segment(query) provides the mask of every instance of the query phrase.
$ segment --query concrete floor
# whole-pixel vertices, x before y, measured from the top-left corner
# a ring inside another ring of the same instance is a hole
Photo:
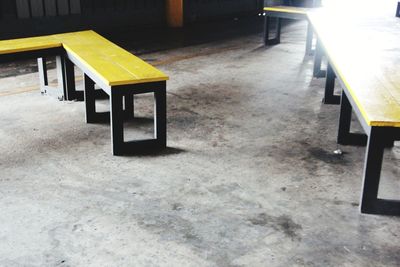
[[[110,152],[110,129],[108,124],[87,125],[84,121],[84,105],[80,102],[60,102],[52,97],[39,95],[37,73],[15,74],[33,63],[2,66],[3,73],[11,70],[12,75],[4,75],[0,84],[0,194],[0,266],[400,266],[400,219],[396,217],[361,215],[358,210],[363,164],[364,148],[343,146],[344,155],[334,155],[339,106],[321,105],[324,81],[312,79],[312,60],[304,57],[305,23],[299,22],[285,28],[280,45],[269,48],[263,47],[260,33],[243,34],[229,38],[141,55],[171,76],[168,86],[169,148],[162,153],[127,157],[113,157]],[[386,153],[380,195],[399,199],[400,147],[398,143]],[[139,96],[136,102],[138,119],[126,125],[130,137],[140,137],[151,134],[152,96]],[[102,101],[98,106],[106,110],[108,101]]]

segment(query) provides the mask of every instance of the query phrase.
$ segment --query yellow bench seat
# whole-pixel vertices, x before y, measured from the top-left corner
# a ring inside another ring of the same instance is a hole
[[[111,86],[125,85],[141,83],[163,81],[168,80],[168,76],[163,73],[149,64],[101,36],[93,31],[82,31],[69,33],[19,39],[0,41],[0,54],[8,54],[31,51],[49,48],[63,47],[67,52],[79,60],[85,67],[89,69],[99,77],[106,85]]]
[[[163,81],[168,80],[168,76],[144,61],[106,39],[93,31],[84,31],[55,35],[54,38],[61,41],[65,50],[75,56],[89,68],[102,78],[104,82],[110,86],[124,85],[151,82]]]
[[[51,36],[40,36],[42,37],[37,37],[21,38],[17,39],[0,41],[0,55],[11,54],[21,52],[26,52],[44,49],[62,47],[62,43],[59,40],[55,39]]]
[[[77,32],[51,35],[38,37],[0,41],[0,59],[6,62],[21,59],[36,57],[43,58],[38,63],[41,80],[41,88],[44,93],[48,85],[44,57],[52,55],[56,56],[59,87],[63,94],[63,98],[67,100],[84,99],[85,103],[86,123],[93,123],[110,121],[111,129],[112,151],[113,155],[122,155],[156,149],[164,149],[167,145],[167,128],[166,83],[168,76],[144,61],[92,31]],[[124,141],[124,120],[134,117],[134,94],[154,93],[154,139]],[[96,112],[96,96],[95,83],[110,97],[110,112]],[[75,86],[74,65],[78,66],[84,73],[84,90],[79,96]]]

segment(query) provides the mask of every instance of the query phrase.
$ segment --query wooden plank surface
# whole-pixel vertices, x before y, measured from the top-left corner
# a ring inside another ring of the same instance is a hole
[[[20,52],[32,51],[42,49],[59,47],[63,46],[61,42],[51,36],[45,36],[41,37],[24,38],[9,40],[0,41],[0,54],[10,54]]]
[[[67,52],[73,54],[74,58],[78,58],[83,65],[101,78],[105,84],[111,86],[133,84],[168,80],[168,76],[149,64],[101,36],[92,31],[84,31],[70,33],[28,38],[0,41],[0,54],[7,54],[49,48],[59,47],[63,46]]]
[[[380,9],[376,6],[369,9],[364,7],[363,12],[355,13],[351,11],[327,9],[309,13],[308,17],[321,41],[332,64],[337,71],[360,110],[367,124],[371,126],[383,126],[400,127],[400,72],[399,68],[400,58],[400,20],[394,17],[392,9]]]
[[[168,76],[144,61],[92,31],[77,32],[57,35],[53,36],[61,42],[68,53],[71,53],[82,62],[83,62],[88,69],[100,76],[105,83],[111,86],[161,81],[168,80]]]
[[[269,7],[264,7],[264,11],[269,12],[280,12],[287,13],[304,14],[305,16],[310,9],[311,8],[306,8],[290,6],[273,6]]]

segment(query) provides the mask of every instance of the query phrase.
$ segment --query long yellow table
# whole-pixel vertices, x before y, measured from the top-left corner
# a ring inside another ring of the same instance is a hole
[[[329,61],[329,66],[342,86],[341,109],[339,127],[338,142],[342,144],[359,145],[367,145],[363,179],[363,184],[360,208],[362,213],[400,215],[400,201],[382,199],[378,197],[378,193],[383,156],[385,148],[393,146],[394,140],[400,140],[400,28],[400,22],[393,14],[392,10],[379,10],[372,8],[367,12],[347,12],[340,10],[325,9],[308,13],[308,18],[314,29]],[[366,135],[350,133],[352,111],[353,109],[365,131]]]
[[[270,6],[268,7],[264,7],[265,16],[264,25],[264,43],[266,46],[270,45],[274,45],[280,43],[281,27],[281,18],[299,20],[303,20],[307,19],[307,13],[313,8],[308,8],[289,6]],[[313,33],[312,29],[309,24],[307,32],[306,47],[306,55],[309,55],[313,53],[312,46]],[[271,18],[276,18],[276,24],[275,37],[270,39]]]

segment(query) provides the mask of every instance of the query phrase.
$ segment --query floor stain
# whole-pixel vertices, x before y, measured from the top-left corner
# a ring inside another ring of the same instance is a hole
[[[345,159],[343,154],[341,155],[334,154],[333,152],[330,152],[323,149],[321,148],[313,147],[308,149],[308,153],[315,159],[322,161],[329,164],[347,164],[347,162]]]
[[[271,227],[276,230],[281,232],[291,239],[294,240],[301,240],[301,238],[298,232],[302,230],[302,226],[299,224],[295,223],[291,217],[287,215],[276,216],[272,216],[265,213],[261,213],[257,216],[248,220],[254,225],[266,227]]]

